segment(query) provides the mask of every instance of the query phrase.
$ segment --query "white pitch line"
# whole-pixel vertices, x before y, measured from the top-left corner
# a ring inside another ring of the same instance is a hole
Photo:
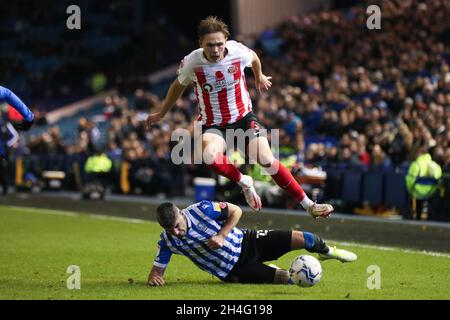
[[[105,220],[109,220],[116,221],[133,223],[138,224],[146,223],[150,223],[152,221],[147,220],[132,218],[127,218],[114,216],[100,215],[94,214],[90,214],[88,215],[93,217],[93,218]]]
[[[88,217],[96,219],[116,221],[141,224],[144,223],[153,223],[151,221],[140,219],[121,217],[105,215],[93,214],[83,214],[75,212],[50,209],[46,209],[27,207],[9,206],[5,206],[15,210],[32,212],[36,213],[75,217],[76,216]],[[391,247],[371,245],[357,243],[336,241],[332,240],[327,240],[327,242],[335,243],[340,245],[347,246],[352,246],[364,248],[374,249],[386,251],[400,251],[405,253],[418,254],[441,257],[450,258],[450,254],[435,252],[406,249],[395,247]]]
[[[57,215],[59,216],[82,217],[88,217],[96,219],[107,220],[134,223],[140,224],[141,223],[149,223],[150,221],[145,220],[141,219],[112,216],[107,215],[91,214],[88,213],[84,214],[75,212],[50,209],[35,208],[29,207],[7,206],[6,207],[16,210],[21,211],[25,211],[43,214]]]
[[[19,211],[24,211],[37,213],[53,215],[66,216],[72,216],[70,217],[82,215],[81,214],[75,212],[67,211],[63,211],[51,209],[46,209],[29,207],[11,206],[4,206],[7,208]]]
[[[364,248],[381,250],[386,251],[400,251],[406,253],[416,254],[420,254],[432,256],[443,257],[450,258],[450,255],[445,253],[434,252],[423,250],[421,251],[417,250],[407,249],[396,247],[391,247],[381,246],[362,244],[359,243],[343,242],[331,240],[327,240],[327,242],[335,243],[340,245],[347,246],[354,246]]]

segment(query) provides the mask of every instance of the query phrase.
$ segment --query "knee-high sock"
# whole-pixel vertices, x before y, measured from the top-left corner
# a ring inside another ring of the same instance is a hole
[[[229,160],[224,154],[220,154],[215,158],[214,162],[210,165],[208,166],[211,168],[218,174],[228,178],[233,181],[238,182],[240,182],[239,181],[241,177],[241,173]]]
[[[274,181],[283,189],[290,193],[296,200],[301,202],[305,198],[306,194],[300,185],[295,179],[287,168],[276,159],[275,160],[267,171],[271,174]]]
[[[320,253],[325,254],[329,252],[329,248],[323,240],[323,239],[315,234],[307,232],[303,232],[304,241],[305,245],[305,249],[309,252],[316,253]]]

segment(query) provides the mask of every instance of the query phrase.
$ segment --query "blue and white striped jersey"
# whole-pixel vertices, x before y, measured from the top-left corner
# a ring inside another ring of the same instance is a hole
[[[229,273],[237,262],[241,252],[243,237],[243,231],[237,227],[233,228],[226,238],[223,247],[215,250],[210,249],[207,245],[207,242],[210,238],[218,233],[225,221],[221,219],[221,208],[219,202],[203,201],[192,205],[180,211],[186,216],[188,225],[186,234],[181,240],[164,231],[161,234],[160,240],[158,243],[158,252],[153,264],[158,267],[166,268],[173,253],[186,256],[201,269],[223,280]]]

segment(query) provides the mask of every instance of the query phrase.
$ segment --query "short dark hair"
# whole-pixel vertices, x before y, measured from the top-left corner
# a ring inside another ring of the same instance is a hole
[[[209,16],[204,19],[200,21],[198,28],[198,37],[200,41],[206,34],[207,34],[219,32],[222,32],[227,39],[230,35],[229,29],[227,25],[219,18],[215,16]]]
[[[168,202],[164,203],[163,203],[157,207],[157,218],[158,222],[164,229],[168,229],[173,228],[175,224],[178,211],[177,207],[172,203]]]

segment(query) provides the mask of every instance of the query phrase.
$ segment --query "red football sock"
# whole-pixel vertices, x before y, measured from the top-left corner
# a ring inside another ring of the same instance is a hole
[[[272,172],[277,172],[272,175],[273,180],[283,189],[290,193],[297,201],[302,201],[306,195],[304,191],[300,185],[295,179],[287,168],[277,160],[275,159],[271,166],[271,169],[276,169]]]
[[[233,181],[237,182],[239,181],[241,177],[241,173],[229,160],[224,154],[219,154],[215,159],[213,164],[209,165],[210,169],[211,168],[218,174],[228,178]]]

